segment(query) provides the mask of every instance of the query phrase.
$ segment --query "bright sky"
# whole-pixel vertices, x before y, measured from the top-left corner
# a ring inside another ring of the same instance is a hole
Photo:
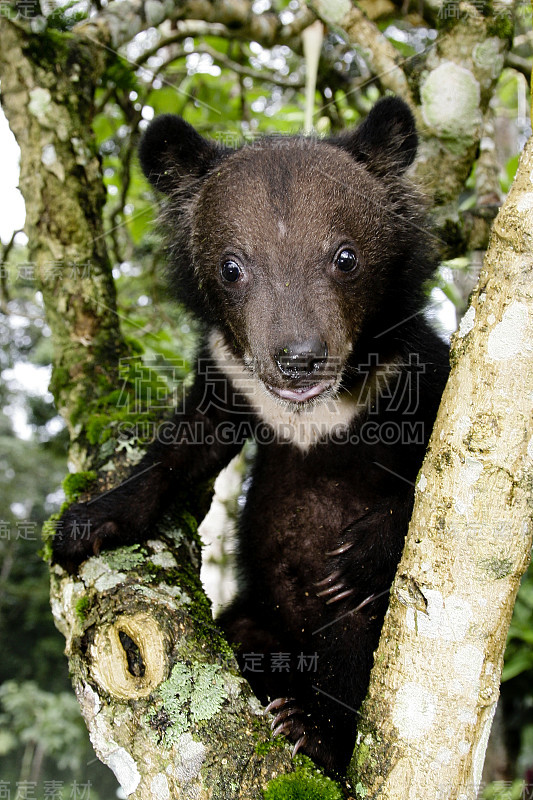
[[[19,179],[19,162],[20,152],[13,135],[10,130],[3,111],[0,106],[0,234],[0,238],[4,243],[10,240],[13,231],[23,227],[25,218],[25,210],[23,198],[17,187]]]
[[[9,241],[14,230],[23,229],[25,218],[25,208],[22,196],[18,188],[20,150],[10,129],[3,111],[0,106],[0,239],[4,244]],[[50,368],[35,365],[21,360],[11,369],[3,371],[2,378],[13,389],[22,389],[29,393],[43,395],[47,394],[50,377]],[[33,432],[27,421],[27,411],[15,393],[13,405],[4,409],[10,417],[16,434],[24,439],[29,439]],[[9,323],[13,328],[26,322],[16,314],[10,316]]]

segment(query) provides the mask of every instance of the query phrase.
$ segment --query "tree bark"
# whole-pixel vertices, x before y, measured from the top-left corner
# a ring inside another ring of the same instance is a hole
[[[177,4],[169,0],[128,0],[120,3],[111,3],[97,14],[76,27],[79,33],[105,47],[116,49],[128,42],[139,32],[158,25],[165,20],[184,21],[185,30],[189,19],[194,27],[198,20],[225,27],[218,28],[219,34],[258,42],[267,47],[283,43],[289,45],[299,40],[300,32],[316,20],[316,15],[311,10],[303,9],[297,13],[291,23],[283,25],[278,14],[274,12],[253,13],[250,0],[225,0],[215,3],[198,0],[188,0]]]
[[[531,263],[533,219],[533,193],[531,189],[533,142],[531,138],[521,158],[514,185],[496,220],[477,289],[453,343],[451,372],[425,460],[417,480],[415,506],[404,553],[397,573],[366,700],[364,704],[350,776],[358,796],[373,799],[466,800],[477,796],[487,742],[497,702],[506,636],[520,579],[529,562],[532,540],[533,425],[530,411],[533,392],[533,285]]]
[[[436,43],[428,49],[422,69],[410,69],[409,80],[413,93],[420,98],[417,121],[422,138],[414,174],[416,181],[433,200],[435,208],[433,214],[444,257],[452,257],[476,246],[470,239],[473,234],[480,239],[479,227],[484,220],[485,241],[487,241],[493,216],[486,217],[482,210],[475,218],[477,226],[474,232],[473,214],[461,215],[458,209],[460,194],[478,156],[483,128],[483,119],[504,65],[505,56],[512,43],[512,22],[511,17],[480,13],[479,4],[460,2],[458,15],[447,28],[440,29]]]

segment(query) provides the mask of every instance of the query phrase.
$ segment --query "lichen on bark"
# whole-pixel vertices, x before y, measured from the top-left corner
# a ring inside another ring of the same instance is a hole
[[[429,49],[422,68],[409,72],[410,87],[420,106],[418,115],[421,143],[414,173],[416,181],[433,200],[435,205],[433,214],[437,232],[441,240],[440,248],[446,258],[463,251],[469,241],[470,229],[458,209],[458,198],[476,160],[481,139],[483,118],[502,70],[505,54],[511,45],[512,25],[496,26],[494,13],[489,9],[484,13],[477,4],[461,2],[454,16],[442,24],[434,46]]]

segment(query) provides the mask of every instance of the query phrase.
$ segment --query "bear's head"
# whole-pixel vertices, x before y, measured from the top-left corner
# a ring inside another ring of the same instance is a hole
[[[285,403],[302,403],[332,395],[368,354],[391,346],[391,338],[380,334],[421,310],[423,299],[422,284],[434,268],[419,200],[402,176],[415,157],[417,139],[413,117],[405,103],[395,97],[379,101],[362,124],[348,133],[324,140],[294,136],[265,137],[232,151],[204,138],[180,118],[169,114],[155,119],[146,131],[139,150],[143,171],[154,187],[168,196],[163,217],[169,236],[171,268],[180,299],[223,338],[225,345],[261,382],[271,395]]]

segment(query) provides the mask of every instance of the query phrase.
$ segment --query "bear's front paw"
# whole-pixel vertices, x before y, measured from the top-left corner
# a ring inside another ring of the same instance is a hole
[[[403,540],[400,534],[393,537],[383,536],[383,524],[379,525],[380,508],[367,514],[344,529],[335,545],[325,553],[328,563],[323,578],[315,583],[316,595],[328,605],[337,604],[349,599],[351,610],[360,610],[365,606],[388,592],[401,552]]]
[[[354,568],[353,564],[345,565],[338,565],[338,561],[331,566],[331,570],[327,576],[314,584],[317,590],[316,595],[328,605],[336,604],[346,600],[350,601],[350,609],[353,613],[358,612],[378,598],[388,593],[389,587],[382,591],[373,592],[365,591],[364,580],[354,580],[350,573],[350,567]],[[328,552],[326,555],[334,557],[345,553],[352,546],[344,544],[335,551]]]
[[[341,569],[334,569],[323,579],[315,583],[317,597],[323,598],[326,604],[329,605],[351,597],[356,590],[352,587],[348,586],[346,577]]]
[[[56,530],[52,543],[52,563],[57,563],[71,573],[75,573],[80,563],[89,557],[98,553],[103,545],[117,539],[119,535],[119,531],[117,523],[102,515],[97,503],[75,503],[68,508],[56,524]]]

